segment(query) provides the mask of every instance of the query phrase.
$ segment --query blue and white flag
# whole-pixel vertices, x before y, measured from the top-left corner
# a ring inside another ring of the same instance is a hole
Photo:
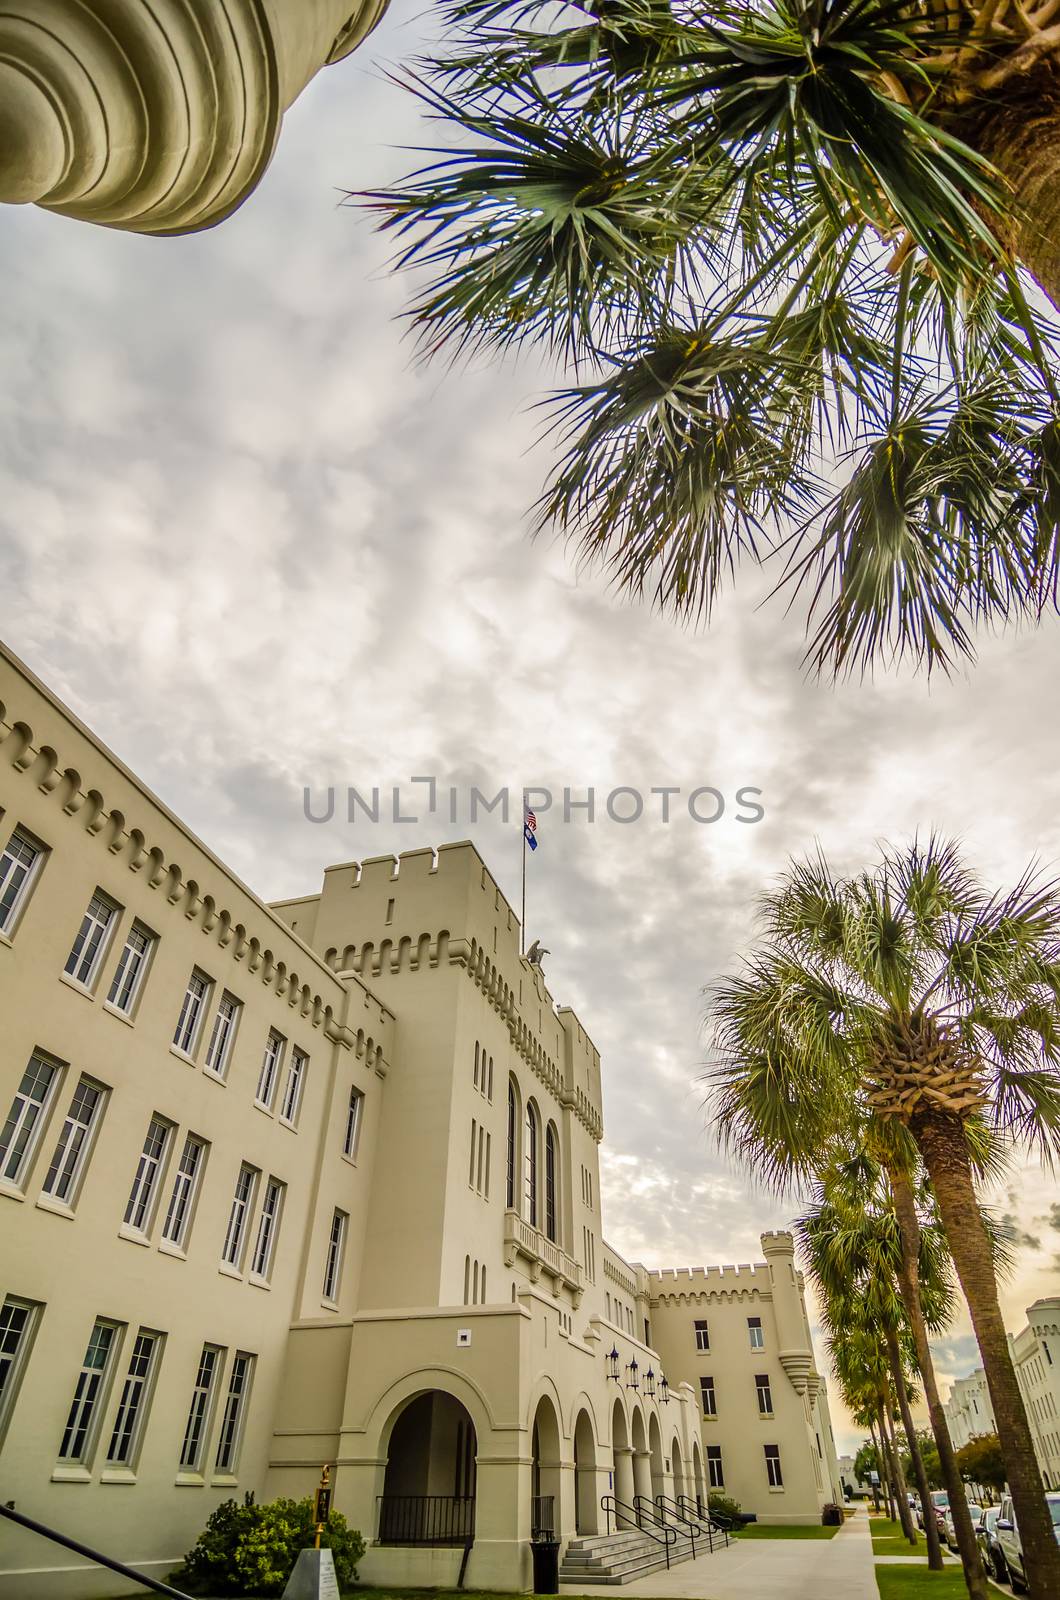
[[[536,850],[538,843],[536,838],[537,820],[534,811],[528,808],[526,812],[524,823],[524,840],[531,850]]]

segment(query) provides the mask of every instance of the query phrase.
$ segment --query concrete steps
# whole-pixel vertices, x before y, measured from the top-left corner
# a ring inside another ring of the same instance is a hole
[[[661,1540],[637,1529],[623,1529],[611,1534],[575,1538],[568,1543],[560,1571],[561,1583],[619,1585],[666,1567],[666,1554]],[[691,1539],[680,1534],[669,1552],[671,1565],[691,1559]]]

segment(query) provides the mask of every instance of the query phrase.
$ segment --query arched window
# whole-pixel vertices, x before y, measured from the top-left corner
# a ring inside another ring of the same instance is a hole
[[[509,1209],[514,1209],[516,1202],[516,1157],[517,1111],[516,1097],[513,1083],[509,1080],[508,1091],[506,1204]]]
[[[557,1155],[555,1130],[551,1122],[546,1129],[545,1146],[545,1229],[548,1240],[557,1242]]]
[[[535,1228],[538,1224],[538,1122],[536,1110],[532,1103],[528,1103],[525,1124],[525,1213],[527,1221]]]

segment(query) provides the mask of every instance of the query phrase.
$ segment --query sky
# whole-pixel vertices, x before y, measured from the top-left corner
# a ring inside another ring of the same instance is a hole
[[[150,239],[73,222],[30,208],[0,208],[0,588],[3,638],[253,889],[269,900],[316,891],[325,864],[471,836],[514,906],[519,904],[520,838],[517,816],[468,818],[468,790],[547,786],[557,802],[538,809],[540,846],[528,865],[527,932],[548,946],[547,979],[558,1002],[574,1006],[603,1055],[605,1110],[602,1195],[608,1241],[650,1267],[757,1260],[761,1230],[789,1224],[796,1202],[766,1196],[717,1149],[704,1110],[704,988],[735,966],[753,935],[755,897],[796,857],[821,845],[838,871],[871,863],[878,844],[935,828],[963,840],[968,858],[991,884],[1010,884],[1032,857],[1060,865],[1059,725],[1049,707],[1060,679],[1060,622],[982,640],[975,668],[931,683],[904,670],[834,687],[805,677],[801,626],[748,570],[699,632],[622,601],[555,542],[529,540],[527,515],[550,461],[533,406],[551,379],[531,358],[447,370],[417,366],[399,317],[411,286],[388,268],[391,247],[342,196],[408,170],[407,146],[428,139],[411,98],[384,75],[418,48],[420,1],[396,7],[356,56],[323,72],[288,113],[277,155],[256,194],[223,226],[185,239]],[[1060,1294],[1060,1196],[1052,1176],[1023,1156],[993,1200],[1018,1230],[1021,1246],[1002,1303],[1013,1332],[1033,1298]],[[401,791],[414,823],[345,818],[349,787]],[[944,1381],[979,1365],[966,1319],[937,1349]],[[640,822],[609,821],[604,801],[620,785],[646,796]],[[693,822],[686,797],[709,785],[727,802],[717,822]],[[340,800],[330,824],[306,820],[305,790],[316,810],[333,784]],[[742,787],[760,790],[761,821],[737,821]],[[436,777],[444,798],[434,817],[425,813],[424,774]],[[598,806],[563,819],[563,789]],[[666,823],[652,788],[680,788]],[[838,1416],[841,1449],[858,1437]]]

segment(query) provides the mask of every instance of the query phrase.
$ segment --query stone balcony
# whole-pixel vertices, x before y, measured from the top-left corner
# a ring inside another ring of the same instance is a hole
[[[505,1212],[505,1265],[511,1267],[519,1256],[529,1262],[529,1275],[532,1282],[537,1282],[543,1274],[551,1279],[553,1295],[558,1297],[564,1285],[570,1290],[575,1308],[579,1305],[583,1291],[582,1267],[560,1247],[512,1209]]]

